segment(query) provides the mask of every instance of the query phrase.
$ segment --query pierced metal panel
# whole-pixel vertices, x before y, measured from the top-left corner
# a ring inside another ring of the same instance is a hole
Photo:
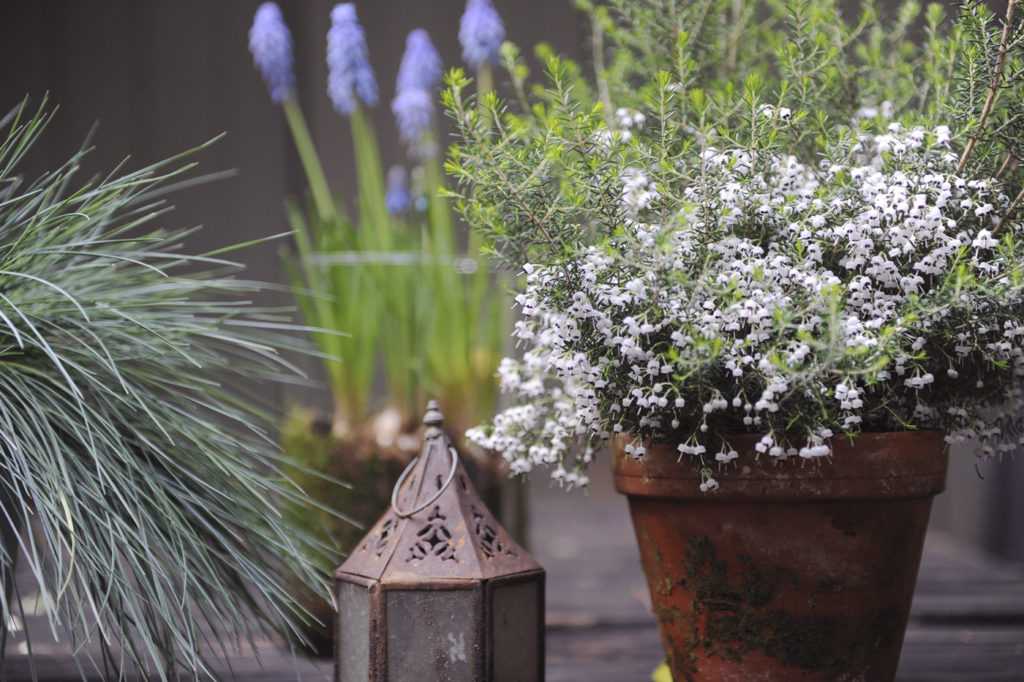
[[[411,545],[406,561],[413,562],[435,557],[442,561],[456,561],[456,549],[453,539],[453,534],[447,523],[448,517],[440,512],[440,506],[434,506],[424,525],[417,531],[415,542]]]
[[[386,615],[388,625],[387,648],[387,682],[477,682],[482,679],[480,630],[482,607],[480,589],[458,590],[389,590],[385,593]]]
[[[372,539],[372,551],[378,558],[383,556],[393,538],[399,521],[395,518],[386,518],[382,524],[375,538]],[[370,543],[371,539],[366,542]]]
[[[517,552],[512,548],[511,544],[504,531],[488,514],[475,506],[471,506],[473,530],[476,536],[479,548],[484,557],[488,559],[504,556],[514,558],[518,556]]]

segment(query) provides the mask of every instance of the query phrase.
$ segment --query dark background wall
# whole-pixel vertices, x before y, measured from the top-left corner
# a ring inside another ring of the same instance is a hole
[[[285,196],[302,192],[302,179],[281,114],[270,100],[249,55],[246,35],[259,0],[35,0],[0,2],[0,56],[6,66],[0,84],[0,109],[6,110],[27,93],[38,99],[47,92],[62,110],[30,163],[35,169],[54,162],[83,141],[98,122],[89,170],[107,169],[130,154],[137,165],[163,158],[226,131],[229,135],[199,158],[205,171],[236,169],[238,177],[190,190],[177,198],[173,220],[179,224],[203,223],[210,228],[197,238],[196,249],[283,230],[282,204]],[[403,160],[389,106],[406,35],[414,27],[429,30],[448,68],[462,63],[456,34],[464,0],[376,0],[356,2],[381,90],[381,103],[373,113],[386,164]],[[333,186],[349,195],[355,190],[348,123],[333,112],[325,93],[324,45],[332,2],[325,0],[285,0],[280,2],[294,37],[300,98]],[[528,47],[543,39],[574,55],[584,27],[567,1],[499,2],[511,38]],[[276,279],[279,271],[275,246],[249,254],[250,265],[259,276]]]
[[[175,199],[178,210],[167,219],[177,226],[200,224],[208,226],[191,244],[196,251],[285,230],[282,201],[303,191],[301,175],[279,110],[270,101],[247,51],[247,32],[258,0],[6,0],[0,4],[0,63],[5,66],[0,85],[0,109],[7,109],[27,94],[38,98],[47,92],[61,111],[28,165],[37,170],[60,161],[99,123],[88,170],[98,173],[131,155],[133,165],[154,161],[199,143],[225,130],[229,136],[199,156],[202,172],[236,169],[236,177],[193,188]],[[985,465],[980,479],[971,456],[956,452],[949,490],[936,505],[934,524],[987,549],[1024,561],[1024,463]],[[388,106],[406,33],[417,26],[429,29],[448,67],[461,62],[456,31],[464,0],[364,0],[357,3],[381,90],[381,105],[373,112],[386,163],[401,162],[401,152]],[[295,39],[300,98],[333,186],[349,196],[355,191],[347,123],[333,112],[325,95],[324,42],[332,3],[325,0],[284,0],[281,4]],[[525,49],[543,39],[559,50],[580,57],[587,30],[567,0],[494,0],[506,22],[509,37]],[[265,245],[244,254],[253,277],[281,281],[277,246]]]

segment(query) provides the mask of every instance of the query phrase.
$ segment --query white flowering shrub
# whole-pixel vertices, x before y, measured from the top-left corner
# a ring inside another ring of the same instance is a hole
[[[615,434],[627,434],[626,452],[643,458],[646,443],[669,441],[702,471],[706,491],[737,456],[729,437],[750,432],[762,435],[756,449],[763,457],[809,459],[830,456],[832,440],[866,431],[942,430],[950,442],[971,441],[985,455],[1008,452],[1024,442],[1021,383],[1024,372],[1024,247],[1018,141],[1006,133],[1023,119],[1019,25],[1011,7],[1006,26],[973,3],[949,21],[935,5],[924,14],[926,47],[909,44],[904,35],[919,21],[920,7],[908,2],[892,20],[868,10],[854,25],[837,25],[835,3],[817,0],[760,7],[782,25],[729,11],[733,3],[697,3],[720,23],[690,34],[697,9],[669,2],[621,3],[594,9],[596,86],[588,86],[574,65],[548,58],[549,87],[528,101],[525,70],[513,48],[505,47],[506,62],[521,105],[516,112],[493,96],[472,107],[463,100],[464,78],[452,75],[447,101],[463,140],[451,151],[448,168],[459,179],[461,212],[487,235],[498,258],[524,272],[515,332],[523,354],[500,365],[501,385],[514,405],[468,435],[482,445],[502,451],[517,474],[548,464],[564,485],[581,486],[595,448]],[[676,51],[657,52],[667,31]]]

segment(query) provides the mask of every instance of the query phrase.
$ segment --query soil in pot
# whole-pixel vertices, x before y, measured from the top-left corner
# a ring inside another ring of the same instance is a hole
[[[696,468],[680,462],[673,446],[649,445],[645,459],[637,462],[617,447],[614,460],[616,488],[627,495],[654,606],[673,677],[678,682],[890,682],[895,678],[933,496],[944,488],[947,454],[942,435],[937,433],[865,434],[854,443],[836,441],[832,458],[813,462],[780,462],[754,457],[754,435],[729,439],[742,456],[718,477],[720,489],[703,494]]]

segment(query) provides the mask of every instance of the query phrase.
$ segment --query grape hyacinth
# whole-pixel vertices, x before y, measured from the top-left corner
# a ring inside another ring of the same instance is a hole
[[[505,29],[501,19],[490,0],[468,0],[465,11],[460,21],[459,39],[463,49],[463,57],[467,64],[476,70],[483,65],[497,63],[500,47],[505,37]]]
[[[387,211],[392,215],[400,215],[405,213],[409,210],[411,203],[411,197],[408,184],[408,173],[404,167],[396,165],[390,168],[387,175],[387,190],[385,200]]]
[[[376,106],[378,99],[378,88],[368,55],[368,49],[363,29],[358,20],[354,3],[343,3],[335,6],[331,13],[331,25],[327,37],[328,94],[336,111],[343,115],[350,115],[358,105],[357,99],[367,106]]]
[[[293,67],[292,38],[278,5],[273,2],[265,2],[257,8],[249,35],[249,45],[254,61],[267,85],[271,97],[274,102],[280,103],[289,98],[294,90],[295,82]]]
[[[415,148],[423,142],[423,138],[430,126],[433,115],[433,101],[429,92],[419,89],[399,91],[392,103],[392,110],[395,116],[400,136],[404,142]]]
[[[405,51],[398,72],[396,90],[399,93],[406,90],[414,89],[431,90],[440,83],[443,68],[442,61],[426,30],[421,28],[410,32],[407,38]]]
[[[429,157],[435,152],[426,135],[432,122],[434,110],[433,90],[440,82],[442,67],[441,59],[425,29],[415,29],[408,36],[404,55],[398,72],[395,97],[392,106],[401,139],[409,146],[412,153],[421,158]]]

